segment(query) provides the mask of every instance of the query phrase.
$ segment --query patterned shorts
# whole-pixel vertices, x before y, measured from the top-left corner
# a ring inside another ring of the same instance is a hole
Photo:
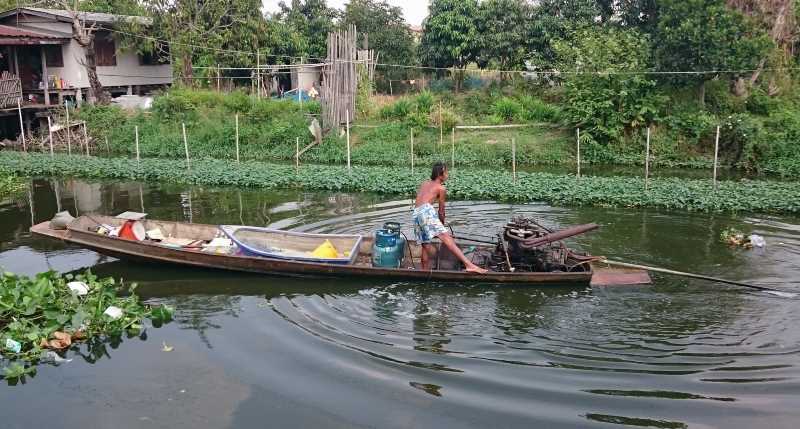
[[[435,209],[431,204],[425,204],[415,208],[412,214],[415,233],[418,243],[423,244],[430,243],[434,238],[448,231],[441,222]]]

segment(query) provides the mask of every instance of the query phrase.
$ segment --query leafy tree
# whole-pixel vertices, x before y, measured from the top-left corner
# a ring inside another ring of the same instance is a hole
[[[637,28],[649,34],[653,34],[657,28],[658,20],[658,0],[618,0],[616,7],[621,24],[625,26]]]
[[[334,19],[337,11],[328,7],[325,0],[291,0],[290,4],[280,3],[281,10],[277,17],[287,25],[302,35],[305,39],[305,43],[300,44],[297,55],[318,59],[324,59],[327,55],[327,41],[328,33],[334,29]]]
[[[478,43],[478,29],[476,24],[478,12],[478,0],[431,0],[428,17],[423,21],[423,33],[420,45],[420,57],[424,64],[437,67],[452,67],[461,69],[456,77],[456,91],[460,90],[460,84],[463,79],[463,69],[476,58]]]
[[[659,15],[656,56],[661,70],[668,71],[703,72],[723,70],[750,70],[756,68],[760,60],[770,48],[772,43],[765,33],[742,14],[727,7],[723,0],[661,0],[659,7]],[[677,82],[698,84],[700,104],[705,103],[705,82],[718,76],[715,72],[672,77]],[[726,78],[736,79],[748,72],[725,74]]]
[[[636,30],[606,26],[586,28],[577,31],[571,38],[554,41],[553,47],[558,59],[559,68],[575,73],[567,74],[565,85],[565,113],[568,121],[586,131],[597,141],[602,143],[621,139],[626,131],[652,122],[656,117],[664,100],[655,91],[656,83],[653,78],[640,72],[650,70],[651,43],[648,36]]]
[[[579,28],[594,25],[596,20],[603,14],[599,3],[595,0],[542,0],[534,7],[530,24],[530,32],[528,46],[533,64],[550,69],[557,59],[552,46],[552,40],[564,40],[573,31]]]
[[[359,33],[360,42],[368,41],[369,48],[378,51],[379,62],[393,64],[412,64],[416,63],[414,40],[404,19],[401,8],[388,5],[385,0],[352,0],[346,5],[338,24],[344,28],[351,25],[355,25]],[[382,72],[388,74],[390,78],[397,79],[406,77],[408,69],[390,68]]]
[[[483,66],[490,65],[505,69],[522,69],[529,52],[527,47],[530,36],[530,28],[526,23],[530,22],[532,11],[531,6],[524,0],[486,0],[479,5],[477,27],[480,36],[477,40],[479,50],[477,56],[478,63]]]

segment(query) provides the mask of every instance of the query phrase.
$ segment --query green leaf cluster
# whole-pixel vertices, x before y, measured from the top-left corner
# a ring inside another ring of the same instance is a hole
[[[449,194],[457,199],[487,199],[523,202],[541,201],[553,204],[628,207],[650,207],[664,209],[712,212],[753,212],[800,213],[800,189],[795,183],[772,181],[721,181],[715,191],[711,180],[693,180],[673,178],[651,178],[646,191],[643,178],[597,176],[577,178],[572,175],[518,172],[516,183],[508,171],[460,168],[454,168],[447,186]],[[106,159],[64,155],[0,153],[0,166],[29,176],[61,176],[104,179],[162,181],[196,185],[224,185],[276,189],[291,188],[357,191],[404,195],[412,195],[422,180],[428,177],[427,164],[419,164],[413,175],[407,167],[354,167],[350,174],[344,166],[303,165],[297,172],[294,166],[246,162],[234,167],[228,161],[208,160],[195,162],[189,171],[180,160],[144,159],[140,164],[130,159]]]
[[[123,335],[136,336],[143,332],[145,319],[150,318],[154,325],[171,320],[173,310],[168,307],[150,307],[142,304],[134,293],[135,285],[126,286],[110,278],[100,279],[88,271],[77,275],[68,274],[63,276],[51,271],[39,274],[34,279],[5,272],[0,277],[0,362],[10,362],[8,366],[4,365],[4,378],[14,379],[31,372],[28,368],[39,361],[44,350],[40,342],[49,338],[58,331],[74,335],[79,332],[85,340],[101,338],[118,338]],[[68,288],[67,283],[73,281],[82,282],[88,285],[89,292],[85,295],[79,295]],[[115,319],[103,313],[111,306],[122,309],[122,316]],[[16,352],[6,347],[7,339],[21,343],[21,350]]]

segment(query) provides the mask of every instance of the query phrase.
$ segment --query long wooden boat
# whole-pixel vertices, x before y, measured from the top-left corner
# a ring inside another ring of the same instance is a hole
[[[280,275],[301,275],[355,278],[376,278],[396,280],[423,280],[465,282],[529,284],[589,284],[593,273],[591,264],[582,264],[573,272],[490,272],[482,275],[464,272],[458,269],[453,256],[443,248],[438,253],[435,269],[423,270],[416,266],[420,261],[421,246],[412,241],[408,246],[410,250],[399,268],[385,268],[373,267],[371,263],[373,237],[362,237],[354,263],[348,265],[269,258],[237,254],[228,254],[203,251],[199,246],[188,246],[180,247],[149,240],[139,241],[120,238],[98,233],[97,228],[102,225],[120,226],[126,221],[112,217],[96,215],[85,215],[77,218],[67,225],[66,229],[51,229],[49,221],[32,226],[30,230],[33,234],[60,240],[118,258],[154,262],[162,262],[189,266]],[[167,237],[181,238],[189,241],[196,240],[210,241],[220,235],[219,227],[215,225],[195,224],[147,219],[142,221],[147,231],[158,229]],[[489,254],[494,250],[494,246],[459,243],[460,247],[473,258]]]

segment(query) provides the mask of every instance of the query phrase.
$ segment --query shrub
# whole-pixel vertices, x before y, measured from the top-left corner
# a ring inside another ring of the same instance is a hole
[[[434,99],[432,94],[428,91],[424,91],[415,96],[415,102],[416,108],[418,112],[427,114],[431,112],[434,103]]]
[[[560,109],[553,105],[548,104],[539,99],[529,95],[520,97],[519,101],[523,108],[522,115],[522,119],[526,121],[556,122],[560,120],[561,113]]]
[[[522,104],[510,97],[501,97],[492,104],[491,109],[492,115],[505,122],[511,122],[522,118],[523,108]]]
[[[185,120],[193,120],[197,115],[197,106],[187,94],[187,92],[182,90],[178,90],[169,92],[154,99],[152,109],[153,113],[160,119],[164,121],[174,120],[178,121]]]
[[[734,114],[729,116],[723,121],[720,136],[720,156],[731,164],[750,170],[757,170],[759,163],[766,156],[767,145],[765,141],[765,135],[762,123],[755,118],[748,114]]]

